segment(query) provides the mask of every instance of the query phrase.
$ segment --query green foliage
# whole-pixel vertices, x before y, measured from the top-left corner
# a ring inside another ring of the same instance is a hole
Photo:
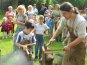
[[[1,22],[3,17],[4,17],[5,12],[2,10],[0,10],[0,22]]]
[[[61,4],[63,2],[69,2],[73,4],[74,6],[79,8],[80,9],[84,9],[87,5],[87,0],[63,0],[62,2],[61,0]]]

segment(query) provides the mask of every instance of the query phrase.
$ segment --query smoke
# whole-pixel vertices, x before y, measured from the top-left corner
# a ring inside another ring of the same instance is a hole
[[[22,50],[19,50],[15,52],[4,57],[1,57],[0,60],[0,65],[33,65],[33,61],[32,61],[28,59],[27,58],[25,54]]]

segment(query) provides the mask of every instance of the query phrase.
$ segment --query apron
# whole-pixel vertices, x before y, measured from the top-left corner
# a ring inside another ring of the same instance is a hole
[[[64,56],[63,60],[62,65],[85,65],[85,57],[86,51],[85,46],[85,42],[82,42],[77,45],[71,48],[69,52],[68,50],[64,55]],[[73,27],[70,31],[70,27],[67,27],[70,35],[69,40],[69,42],[75,41],[74,40],[78,37],[74,35],[76,34],[73,33]]]

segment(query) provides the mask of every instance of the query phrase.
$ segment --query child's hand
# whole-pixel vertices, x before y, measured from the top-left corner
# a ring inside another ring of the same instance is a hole
[[[27,49],[27,45],[23,45],[22,47],[24,51],[25,50]]]

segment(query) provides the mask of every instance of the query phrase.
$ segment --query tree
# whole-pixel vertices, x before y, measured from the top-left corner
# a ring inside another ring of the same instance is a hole
[[[16,7],[17,9],[18,4],[18,0],[11,0],[11,4],[15,10]]]

